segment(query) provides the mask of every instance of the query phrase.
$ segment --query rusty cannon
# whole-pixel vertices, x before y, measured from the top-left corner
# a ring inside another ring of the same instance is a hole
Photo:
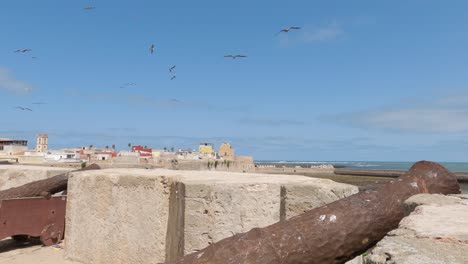
[[[53,195],[67,190],[68,173],[64,173],[47,179],[33,182],[17,187],[5,190],[0,192],[0,240],[11,236],[16,241],[23,242],[28,240],[28,238],[40,238],[41,243],[47,246],[55,244],[64,237],[65,223],[66,195]],[[76,171],[101,169],[98,165],[94,164]]]
[[[178,259],[169,263],[176,264],[233,264],[237,263],[248,264],[314,264],[343,263],[363,253],[380,240],[390,231],[396,228],[401,220],[405,215],[404,201],[411,196],[421,193],[434,193],[447,194],[460,193],[460,188],[455,175],[437,163],[422,161],[414,164],[407,173],[392,181],[376,189],[362,192],[309,211],[293,218],[262,228],[256,228],[246,233],[238,234],[215,243],[202,250]]]

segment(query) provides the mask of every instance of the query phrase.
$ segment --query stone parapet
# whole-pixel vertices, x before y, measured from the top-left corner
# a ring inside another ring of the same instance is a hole
[[[149,170],[139,169],[107,169],[98,171],[86,171],[73,173],[69,183],[66,225],[66,254],[69,259],[86,263],[100,264],[109,263],[161,263],[198,250],[231,235],[248,231],[253,228],[266,226],[352,194],[357,193],[357,187],[334,182],[330,180],[288,175],[274,175],[208,171],[179,171],[160,169]]]
[[[468,196],[464,195],[450,196],[423,194],[410,197],[405,203],[409,211],[414,210],[411,214],[403,219],[400,223],[399,228],[392,231],[372,249],[366,257],[364,263],[369,264],[445,264],[468,264]]]
[[[0,191],[19,186],[35,181],[41,180],[55,176],[64,173],[68,172],[73,170],[73,168],[61,168],[38,166],[12,165],[0,165]]]

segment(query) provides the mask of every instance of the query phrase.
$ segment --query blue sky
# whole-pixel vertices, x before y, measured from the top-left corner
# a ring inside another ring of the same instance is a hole
[[[466,1],[246,1],[106,1],[15,0],[1,2],[0,21],[3,36],[0,45],[0,92],[2,119],[0,127],[0,137],[25,138],[33,142],[36,133],[49,133],[51,148],[87,145],[103,146],[115,144],[119,149],[124,149],[128,143],[146,145],[158,148],[169,147],[196,148],[199,142],[231,142],[239,155],[252,155],[257,159],[306,160],[351,160],[412,161],[424,159],[439,161],[465,161],[468,153],[468,21]],[[274,36],[278,31],[288,26],[301,26],[300,30]],[[171,81],[168,68],[175,63],[177,78]],[[222,57],[229,53],[249,55],[235,60]],[[33,112],[18,110],[16,106],[31,107]],[[154,55],[149,54],[149,47],[153,42],[156,47]],[[31,53],[14,53],[18,49],[32,49]],[[137,85],[119,88],[130,81]],[[95,6],[95,10],[85,11],[85,6]]]

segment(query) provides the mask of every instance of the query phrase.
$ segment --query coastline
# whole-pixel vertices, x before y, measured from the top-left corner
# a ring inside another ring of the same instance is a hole
[[[338,182],[358,186],[361,191],[372,189],[404,174],[407,170],[396,170],[386,169],[382,170],[374,169],[344,168],[325,167],[320,165],[310,165],[307,167],[303,167],[297,164],[299,163],[287,163],[287,167],[285,163],[277,164],[267,163],[256,163],[255,173],[278,174],[302,175],[310,177],[329,179]],[[468,194],[468,172],[464,171],[459,172],[455,171],[451,171],[456,175],[463,193]]]
[[[416,161],[404,161],[406,162],[398,161],[330,161],[284,161],[262,160],[255,160],[254,163],[261,166],[289,167],[297,167],[297,166],[306,168],[311,167],[315,167],[323,165],[330,165],[337,169],[349,169],[372,170],[392,170],[390,171],[398,170],[405,171],[409,169]],[[451,171],[458,172],[468,172],[468,162],[440,162],[434,161],[442,165]]]

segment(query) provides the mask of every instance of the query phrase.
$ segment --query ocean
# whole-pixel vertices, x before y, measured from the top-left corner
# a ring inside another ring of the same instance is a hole
[[[323,164],[330,164],[337,168],[361,169],[372,170],[408,170],[415,162],[388,162],[366,161],[273,161],[269,161],[255,161],[256,164],[273,165],[279,167],[285,166],[288,167],[300,166],[305,167],[315,166]],[[468,172],[468,163],[454,162],[438,162],[449,170],[453,172]],[[463,193],[468,194],[468,183],[461,183],[460,185]]]
[[[297,166],[307,167],[320,165],[323,164],[330,164],[337,168],[363,169],[374,170],[408,170],[415,162],[389,162],[367,161],[272,161],[265,160],[267,161],[255,161],[256,164],[261,164],[274,165],[279,167],[284,166],[288,167]],[[468,163],[454,162],[439,162],[449,170],[453,172],[468,172]]]

